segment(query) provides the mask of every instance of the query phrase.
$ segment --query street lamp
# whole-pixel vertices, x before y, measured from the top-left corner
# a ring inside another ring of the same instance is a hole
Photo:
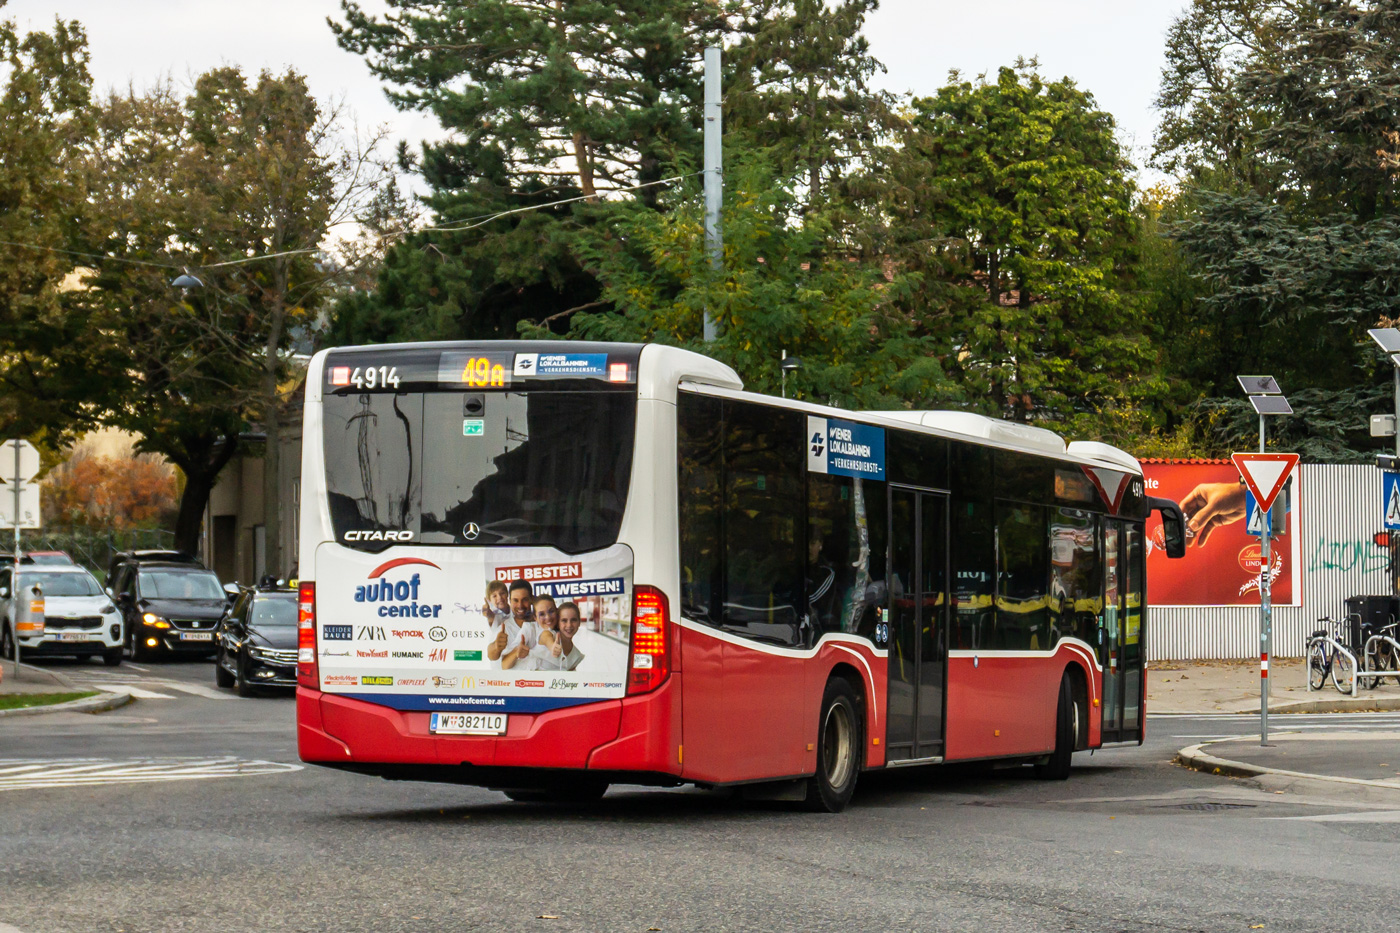
[[[780,366],[782,390],[782,397],[786,399],[786,379],[789,373],[794,373],[802,368],[802,361],[797,357],[787,357],[787,350],[782,350],[782,360]]]

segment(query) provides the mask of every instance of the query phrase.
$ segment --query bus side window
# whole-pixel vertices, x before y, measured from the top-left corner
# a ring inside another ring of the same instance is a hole
[[[804,573],[803,539],[805,452],[805,414],[779,408],[729,400],[724,402],[724,528],[725,566],[724,627],[738,634],[785,645],[804,643],[803,623],[807,612]]]
[[[949,459],[950,485],[954,492],[951,504],[951,547],[954,614],[950,635],[950,648],[957,649],[993,648],[996,557],[991,507],[994,473],[993,449],[969,443],[956,442],[951,445]]]
[[[1012,650],[1043,650],[1053,647],[1049,625],[1049,574],[1047,546],[1048,536],[1045,507],[998,501],[995,509],[998,559],[997,607],[996,616],[997,638],[994,647]]]
[[[811,644],[825,632],[856,633],[873,639],[879,608],[886,604],[884,584],[886,500],[885,486],[883,482],[808,472],[807,591]]]
[[[1052,511],[1049,529],[1050,565],[1051,578],[1049,607],[1051,614],[1052,642],[1064,637],[1077,638],[1092,646],[1097,643],[1098,617],[1102,609],[1102,575],[1098,544],[1098,517],[1093,513],[1077,509],[1059,508]]]
[[[681,612],[688,618],[714,625],[720,624],[723,577],[722,546],[722,404],[716,399],[683,391],[678,394],[678,490],[681,574]]]

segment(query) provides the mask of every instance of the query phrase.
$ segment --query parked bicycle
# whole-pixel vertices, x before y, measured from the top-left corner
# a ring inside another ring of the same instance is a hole
[[[1373,689],[1386,679],[1393,677],[1400,685],[1400,638],[1397,634],[1398,623],[1392,615],[1390,623],[1377,631],[1366,634],[1362,656],[1362,674],[1361,687],[1369,689]]]
[[[1346,623],[1334,621],[1329,617],[1318,618],[1320,628],[1309,637],[1306,652],[1309,690],[1321,690],[1329,676],[1338,692],[1355,696],[1357,667],[1356,655],[1344,644]]]

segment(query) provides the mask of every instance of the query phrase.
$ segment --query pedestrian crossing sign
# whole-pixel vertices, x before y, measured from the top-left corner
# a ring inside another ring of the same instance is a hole
[[[1386,530],[1400,530],[1400,473],[1389,471],[1381,473],[1383,481],[1383,504],[1384,526]]]
[[[1259,509],[1257,500],[1252,492],[1246,491],[1246,533],[1251,536],[1260,537],[1265,528],[1269,533],[1273,537],[1272,520],[1272,511]]]

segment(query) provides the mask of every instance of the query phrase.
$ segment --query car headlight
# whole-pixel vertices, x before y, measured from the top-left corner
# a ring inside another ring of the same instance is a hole
[[[268,649],[255,645],[249,644],[247,648],[249,655],[254,658],[260,660],[267,660],[270,655]]]
[[[142,619],[144,623],[150,626],[163,629],[170,627],[170,623],[154,614],[149,612],[143,614]]]

